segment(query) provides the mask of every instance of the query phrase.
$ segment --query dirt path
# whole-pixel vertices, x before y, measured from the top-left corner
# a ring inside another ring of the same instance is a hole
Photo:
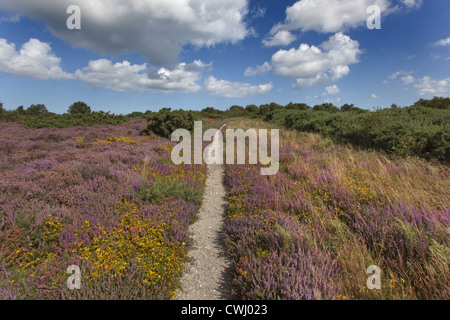
[[[191,225],[189,231],[193,239],[193,246],[188,255],[190,261],[186,264],[184,274],[181,280],[181,290],[177,290],[174,300],[213,300],[230,299],[231,281],[229,269],[229,262],[226,256],[223,232],[224,221],[226,206],[226,192],[224,184],[224,165],[219,165],[213,164],[208,166],[206,183],[202,206],[197,214],[198,219],[195,223]]]

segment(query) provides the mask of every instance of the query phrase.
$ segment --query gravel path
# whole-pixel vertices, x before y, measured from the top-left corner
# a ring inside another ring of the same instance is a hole
[[[197,215],[198,219],[195,223],[191,225],[189,231],[193,240],[193,246],[188,254],[189,261],[184,265],[185,271],[180,283],[181,289],[176,292],[174,300],[214,300],[231,299],[231,278],[229,270],[230,266],[225,252],[224,235],[223,231],[226,206],[226,192],[224,184],[224,165],[213,164],[208,166],[205,190],[203,197],[203,203]]]

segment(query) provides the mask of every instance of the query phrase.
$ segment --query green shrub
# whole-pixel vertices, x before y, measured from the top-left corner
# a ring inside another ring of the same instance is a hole
[[[170,108],[164,108],[157,112],[153,113],[148,116],[149,123],[146,129],[148,134],[153,133],[166,138],[170,138],[172,133],[177,129],[185,129],[191,132],[194,128],[194,122],[199,118],[193,111],[177,110],[172,111]]]
[[[141,180],[138,189],[129,194],[137,198],[138,200],[151,203],[157,203],[161,200],[170,197],[180,198],[188,202],[194,202],[198,204],[202,203],[202,191],[188,184],[188,182],[181,182],[175,178],[167,179],[158,178],[151,182],[146,182]]]
[[[435,98],[431,100],[420,100],[410,107],[381,109],[374,111],[364,111],[351,105],[344,105],[339,112],[330,107],[328,112],[323,104],[315,110],[302,111],[282,109],[272,111],[265,116],[265,121],[271,121],[290,129],[309,132],[316,132],[342,142],[349,143],[362,147],[386,152],[388,154],[394,154],[402,156],[416,156],[428,159],[436,159],[441,161],[450,162],[450,108],[450,98]]]

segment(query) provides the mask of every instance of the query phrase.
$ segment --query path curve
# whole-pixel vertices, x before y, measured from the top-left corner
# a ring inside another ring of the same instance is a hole
[[[223,230],[226,207],[226,192],[224,184],[224,165],[215,164],[207,165],[207,176],[205,190],[203,198],[202,206],[197,214],[198,220],[190,226],[189,231],[192,237],[193,245],[191,249],[188,253],[188,261],[184,267],[185,270],[180,282],[181,290],[177,290],[174,300],[220,300],[231,299],[231,287],[230,264],[225,251],[224,234]],[[221,139],[214,139],[214,143],[222,142]]]

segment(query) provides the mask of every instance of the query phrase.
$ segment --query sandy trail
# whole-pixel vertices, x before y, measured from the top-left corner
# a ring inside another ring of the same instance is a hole
[[[177,290],[174,300],[216,300],[231,299],[231,279],[229,270],[230,266],[226,255],[223,232],[226,204],[226,192],[224,184],[224,165],[212,164],[207,167],[207,176],[205,190],[202,205],[197,215],[198,219],[195,223],[190,226],[189,231],[193,241],[193,246],[188,254],[189,260],[184,267],[184,274],[180,282],[181,290]],[[213,140],[219,144],[220,139]]]

